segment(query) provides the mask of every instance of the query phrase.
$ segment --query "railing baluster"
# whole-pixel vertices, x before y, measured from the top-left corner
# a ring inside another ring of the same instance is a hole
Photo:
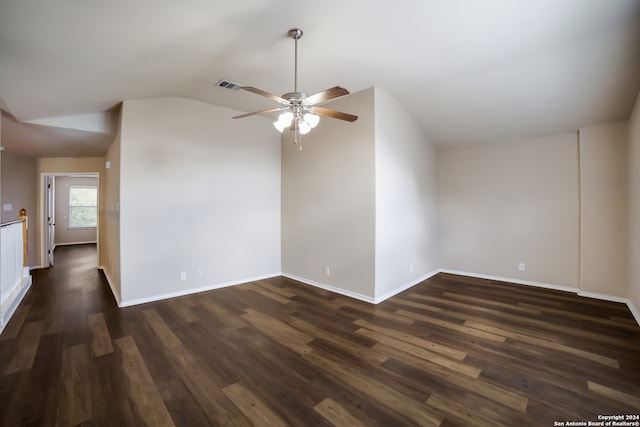
[[[28,267],[28,249],[27,230],[28,226],[26,209],[22,208],[24,209],[20,209],[18,219],[22,221],[23,248],[23,267]]]

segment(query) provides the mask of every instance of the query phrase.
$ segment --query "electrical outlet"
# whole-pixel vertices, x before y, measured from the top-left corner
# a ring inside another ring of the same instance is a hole
[[[412,264],[410,264],[409,268],[409,272],[412,273],[414,272],[414,265]]]
[[[522,272],[525,271],[525,263],[519,263],[518,266],[518,271]]]
[[[324,271],[324,275],[328,277],[330,276],[330,267],[325,266]]]
[[[185,272],[181,272],[180,275],[180,279],[183,281],[187,279],[187,273]]]
[[[197,271],[197,277],[199,278],[203,277],[203,272],[202,268],[199,268]]]

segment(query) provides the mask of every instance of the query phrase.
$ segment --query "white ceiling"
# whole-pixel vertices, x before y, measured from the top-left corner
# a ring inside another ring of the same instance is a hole
[[[231,2],[216,0],[1,0],[0,5],[0,108],[5,111],[2,121],[2,144],[8,151],[33,156],[103,155],[112,137],[109,132],[66,129],[23,122],[56,123],[44,119],[112,111],[122,100],[166,96],[182,96],[247,112],[274,106],[269,100],[249,93],[229,91],[214,86],[221,77],[280,95],[293,90],[293,42],[286,34],[291,27],[303,27],[304,35],[299,44],[299,90],[311,94],[339,84],[353,93],[376,85],[398,98],[430,137],[439,144],[466,144],[519,139],[571,131],[585,125],[627,119],[640,88],[640,0],[317,0],[239,0]],[[244,120],[265,120],[256,116]]]

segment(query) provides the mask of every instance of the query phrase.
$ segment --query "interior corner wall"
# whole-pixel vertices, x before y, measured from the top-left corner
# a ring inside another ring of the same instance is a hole
[[[122,105],[120,143],[120,279],[121,305],[128,305],[280,274],[280,141],[270,122],[259,117],[237,120],[231,119],[237,112],[224,108],[182,98],[172,97],[125,101]]]
[[[17,155],[7,151],[3,151],[1,155],[0,164],[0,205],[2,210],[2,222],[17,221],[20,209],[26,209],[28,217],[28,265],[32,267],[36,265],[37,251],[37,242],[35,229],[36,207],[37,203],[36,198],[37,178],[35,158]],[[11,205],[11,209],[4,212],[4,205]]]
[[[284,275],[362,299],[372,301],[375,296],[374,284],[375,260],[375,195],[374,92],[372,88],[329,103],[327,107],[358,115],[359,119],[351,123],[322,117],[318,126],[306,135],[302,135],[303,150],[299,152],[299,146],[294,143],[291,132],[284,132],[282,140],[282,270]]]
[[[579,128],[581,229],[580,238],[580,288],[581,292],[626,298],[628,291],[628,178],[627,121]]]
[[[375,196],[376,200],[375,255],[375,288],[376,300],[395,293],[420,280],[438,269],[436,227],[435,148],[412,119],[410,115],[398,101],[382,89],[375,87]]]
[[[576,133],[569,133],[538,139],[455,148],[439,149],[437,158],[439,233],[441,264],[443,269],[572,288],[577,290],[579,282],[579,203],[578,145]],[[519,271],[519,263],[525,263],[525,271]]]
[[[636,100],[635,106],[631,114],[628,124],[628,143],[629,155],[628,159],[629,185],[629,252],[628,256],[629,276],[629,282],[628,297],[634,306],[636,319],[640,323],[640,206],[640,93]]]
[[[120,216],[119,212],[120,194],[120,129],[105,154],[105,170],[101,182],[101,188],[99,232],[99,258],[98,262],[108,281],[117,303],[121,305],[120,250]],[[106,167],[108,161],[109,168]]]

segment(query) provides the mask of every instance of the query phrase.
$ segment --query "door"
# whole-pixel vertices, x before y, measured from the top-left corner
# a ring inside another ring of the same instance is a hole
[[[47,196],[47,228],[48,232],[47,249],[49,266],[53,266],[54,262],[55,233],[55,176],[46,176]]]

